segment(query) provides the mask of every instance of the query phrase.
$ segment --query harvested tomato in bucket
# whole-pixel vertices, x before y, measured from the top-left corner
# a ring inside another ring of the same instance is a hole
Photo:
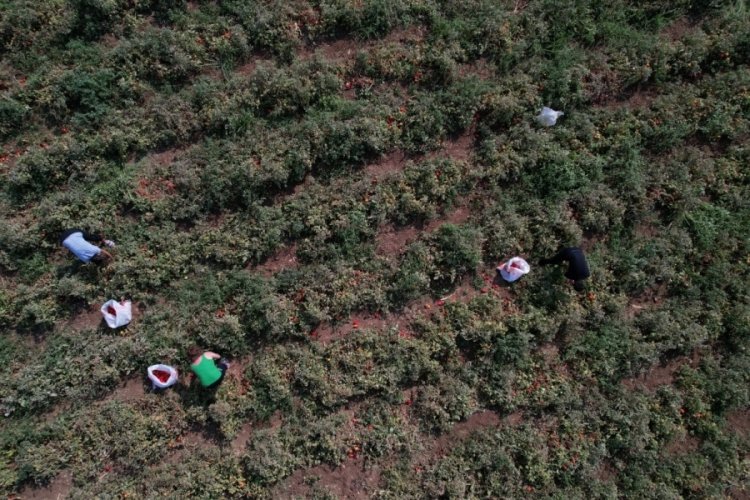
[[[155,388],[159,388],[161,389],[169,387],[178,382],[178,374],[176,369],[168,365],[162,364],[157,364],[148,367],[147,371],[149,380],[150,380]]]
[[[157,369],[152,372],[155,377],[159,379],[162,383],[166,383],[169,379],[171,374],[168,372],[161,370]]]
[[[109,300],[103,304],[100,309],[105,321],[110,328],[119,328],[128,324],[132,318],[132,303],[129,301],[123,301],[119,302],[114,300]]]

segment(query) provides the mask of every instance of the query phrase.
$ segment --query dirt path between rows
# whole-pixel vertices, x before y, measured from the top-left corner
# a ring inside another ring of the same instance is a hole
[[[46,487],[32,487],[23,489],[19,496],[25,500],[60,500],[67,498],[73,486],[73,481],[72,474],[68,471],[62,471],[54,478],[50,482]]]
[[[275,489],[275,498],[309,497],[314,492],[328,492],[340,498],[353,499],[363,499],[370,498],[377,493],[383,470],[387,465],[371,465],[363,456],[357,456],[336,467],[321,465],[297,470]],[[485,429],[499,427],[503,425],[518,425],[523,419],[523,414],[517,411],[503,418],[491,410],[480,410],[463,421],[457,423],[447,432],[436,438],[426,437],[430,442],[425,446],[424,451],[413,456],[412,465],[417,475],[428,466],[444,457],[458,443],[467,439],[474,433]]]

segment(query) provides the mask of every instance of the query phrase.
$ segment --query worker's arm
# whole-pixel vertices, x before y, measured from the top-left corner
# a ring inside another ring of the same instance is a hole
[[[204,354],[207,358],[216,360],[221,359],[221,356],[218,354],[213,352],[207,351],[209,352],[205,352]]]
[[[552,257],[547,259],[541,259],[539,262],[540,265],[555,264],[559,264],[565,260],[566,253],[566,249],[563,249],[556,254]]]

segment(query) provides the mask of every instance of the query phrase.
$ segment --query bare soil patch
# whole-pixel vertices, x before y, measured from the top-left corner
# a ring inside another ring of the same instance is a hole
[[[162,461],[168,464],[177,464],[181,462],[189,451],[197,448],[214,447],[219,445],[206,437],[203,432],[197,431],[189,431],[184,434],[177,437],[171,445],[171,450],[166,455]]]
[[[699,448],[700,440],[693,436],[687,434],[675,438],[666,445],[664,449],[665,453],[669,456],[680,456],[695,452]]]
[[[379,313],[361,313],[357,314],[352,314],[345,323],[337,323],[333,324],[328,322],[323,323],[310,333],[311,337],[324,344],[329,343],[334,340],[346,337],[354,332],[366,330],[383,330],[390,325],[398,324],[398,316]]]
[[[245,77],[249,77],[253,75],[257,67],[257,60],[251,60],[240,66],[235,69],[235,73],[241,75]]]
[[[730,430],[731,430],[744,438],[750,437],[750,409],[744,409],[731,412],[727,415],[727,424]]]
[[[23,149],[16,145],[7,145],[2,147],[2,151],[0,154],[0,174],[11,170],[15,167],[17,160],[27,152],[27,149]]]
[[[456,423],[449,431],[438,438],[435,443],[435,451],[439,453],[448,449],[458,440],[464,439],[474,432],[489,427],[498,427],[501,423],[501,419],[498,414],[490,410],[481,410],[471,415],[464,421]]]
[[[353,58],[359,49],[365,49],[370,44],[361,44],[351,39],[340,39],[333,41],[320,43],[311,47],[304,47],[297,52],[297,57],[303,60],[307,60],[317,56],[334,63],[339,63]]]
[[[676,20],[661,30],[661,35],[673,42],[680,40],[695,30],[695,26],[688,18],[684,17]]]
[[[503,418],[493,411],[489,410],[480,410],[469,417],[464,421],[456,423],[448,432],[440,436],[431,444],[427,448],[424,454],[416,460],[415,465],[420,467],[433,462],[437,459],[441,458],[450,452],[451,448],[455,447],[457,443],[466,439],[472,434],[479,431],[490,428],[498,427],[502,425],[516,425],[523,420],[523,414],[520,412],[515,412]]]
[[[148,154],[145,158],[146,162],[152,165],[161,166],[165,166],[169,165],[173,163],[178,154],[182,153],[186,150],[182,149],[172,148],[174,149],[168,149],[160,152]]]
[[[465,222],[469,219],[471,212],[469,208],[461,205],[446,215],[432,220],[422,227],[410,226],[406,226],[402,228],[397,228],[391,224],[386,225],[382,227],[376,236],[375,241],[377,250],[381,255],[398,256],[405,250],[407,246],[418,238],[419,234],[432,232],[445,223],[460,224]]]
[[[539,348],[539,352],[544,359],[547,363],[551,363],[559,359],[559,347],[553,342],[544,344]]]
[[[641,389],[650,392],[652,392],[661,386],[670,385],[674,382],[674,375],[683,365],[696,366],[699,361],[699,354],[696,350],[691,357],[683,356],[672,360],[665,364],[654,366],[646,372],[640,376],[622,380],[622,384],[630,390]]]
[[[463,77],[473,75],[478,77],[483,80],[488,80],[494,78],[494,68],[485,59],[480,59],[467,64],[461,64],[459,67],[459,74]]]
[[[603,109],[613,111],[622,108],[630,110],[636,110],[649,108],[660,94],[651,89],[638,89],[625,96],[616,96],[613,98],[603,100],[591,106],[595,109]]]
[[[750,499],[750,487],[746,484],[738,486],[734,486],[728,489],[726,493],[727,497],[733,500],[746,500]]]
[[[125,384],[114,390],[104,401],[109,401],[113,400],[123,402],[130,402],[142,399],[145,394],[144,389],[143,380],[138,378],[134,379],[131,379],[125,382]]]
[[[38,488],[34,487],[30,488],[25,488],[21,493],[21,497],[25,500],[61,500],[67,497],[72,489],[73,485],[73,479],[72,474],[68,471],[62,471],[45,487]]]
[[[89,328],[94,329],[101,327],[104,323],[103,317],[99,308],[100,307],[93,304],[64,323],[64,328],[76,331],[78,331]]]
[[[296,242],[290,246],[286,246],[279,250],[276,254],[252,269],[266,276],[272,276],[283,269],[292,268],[296,268],[298,264],[296,257]]]
[[[430,232],[436,229],[446,223],[457,224],[462,224],[468,220],[471,214],[469,207],[465,206],[459,206],[452,211],[441,218],[435,219],[429,222],[424,228],[424,232]]]
[[[242,381],[244,375],[244,371],[246,367],[251,361],[251,357],[245,357],[241,358],[233,359],[230,363],[230,365],[227,371],[227,376],[236,378],[237,380]]]
[[[254,430],[253,424],[249,422],[244,424],[236,436],[231,441],[230,445],[232,452],[239,455],[244,451],[248,441]]]
[[[667,284],[663,282],[654,287],[646,289],[645,291],[638,296],[629,300],[626,310],[626,316],[629,318],[633,318],[645,310],[647,310],[659,307],[665,300],[667,293]]]
[[[440,150],[427,155],[428,158],[447,156],[456,161],[469,161],[472,150],[473,150],[474,138],[474,128],[472,127],[456,139],[444,141]]]
[[[342,499],[364,499],[371,498],[377,491],[377,487],[380,481],[381,471],[380,467],[368,467],[365,458],[359,457],[343,463],[337,467],[322,465],[296,471],[288,478],[277,492],[276,498],[309,498],[313,489],[326,491]]]
[[[400,150],[396,150],[382,157],[378,162],[372,163],[364,167],[363,174],[368,178],[379,181],[395,173],[402,172],[407,160],[406,154]]]
[[[600,462],[598,467],[596,471],[594,472],[594,476],[603,482],[609,482],[613,480],[617,477],[617,471],[613,465],[609,460],[604,459]]]
[[[390,224],[383,227],[378,233],[376,237],[376,246],[378,254],[385,255],[396,256],[401,254],[406,247],[411,243],[416,240],[419,234],[419,230],[413,226],[409,226],[401,228],[397,228]]]
[[[396,29],[390,32],[383,40],[387,43],[417,43],[424,40],[425,30],[424,26],[410,26],[405,28]]]

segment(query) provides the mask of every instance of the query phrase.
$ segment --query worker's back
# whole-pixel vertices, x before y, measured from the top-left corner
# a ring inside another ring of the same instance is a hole
[[[561,255],[561,260],[568,262],[568,268],[565,273],[565,277],[572,280],[580,280],[588,278],[590,275],[590,270],[587,261],[583,252],[579,247],[569,247],[562,250],[559,255]]]

